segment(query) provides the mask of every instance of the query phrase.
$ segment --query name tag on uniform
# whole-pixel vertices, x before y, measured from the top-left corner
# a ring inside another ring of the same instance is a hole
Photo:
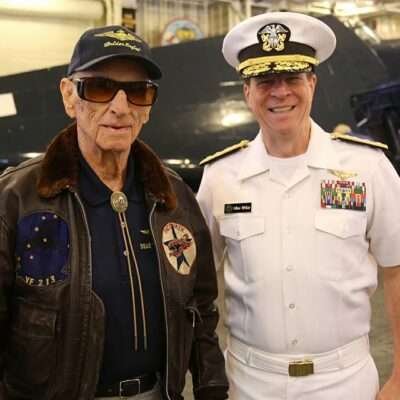
[[[229,204],[225,204],[224,207],[224,214],[243,213],[250,213],[252,209],[252,203],[233,203]]]

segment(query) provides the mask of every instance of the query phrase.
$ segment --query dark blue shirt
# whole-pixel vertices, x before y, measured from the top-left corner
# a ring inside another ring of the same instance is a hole
[[[99,384],[110,384],[146,373],[161,371],[164,365],[165,349],[165,335],[162,296],[157,258],[149,226],[149,212],[146,208],[143,187],[135,173],[134,161],[131,156],[128,163],[126,180],[123,190],[128,199],[127,220],[142,283],[148,338],[148,349],[144,352],[143,343],[143,323],[140,305],[139,289],[135,278],[134,287],[136,302],[136,311],[139,342],[139,351],[134,352],[132,301],[127,259],[124,255],[125,248],[118,216],[111,206],[110,199],[112,192],[98,177],[81,155],[80,162],[79,189],[85,208],[88,219],[91,236],[93,288],[104,304],[106,316],[104,352]],[[133,263],[133,276],[136,276]]]

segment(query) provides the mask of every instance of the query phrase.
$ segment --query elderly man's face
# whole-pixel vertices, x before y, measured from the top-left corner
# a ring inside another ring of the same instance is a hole
[[[61,89],[66,111],[69,116],[76,119],[79,145],[86,154],[99,155],[105,152],[129,152],[132,144],[138,136],[142,127],[148,120],[151,106],[138,106],[128,102],[126,94],[123,90],[119,90],[113,99],[105,103],[97,103],[85,100],[79,97],[74,83],[64,78],[61,84]],[[122,82],[149,80],[146,71],[138,64],[128,59],[114,59],[100,64],[93,69],[75,74],[74,78],[100,77]]]
[[[314,74],[310,73],[284,73],[280,74],[271,74],[259,77],[251,78],[249,82],[244,84],[244,94],[249,107],[254,114],[261,127],[264,134],[273,136],[276,135],[293,135],[308,127],[312,101],[316,83],[316,78]]]

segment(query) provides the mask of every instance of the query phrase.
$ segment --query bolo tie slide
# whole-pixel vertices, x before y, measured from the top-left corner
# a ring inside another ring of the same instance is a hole
[[[140,303],[143,325],[144,347],[145,352],[147,349],[147,332],[145,314],[142,284],[136,259],[132,243],[132,241],[126,216],[126,211],[128,207],[128,201],[126,195],[122,192],[117,191],[112,193],[110,200],[113,210],[117,213],[120,225],[125,248],[124,253],[128,266],[129,276],[131,288],[131,292],[133,315],[134,346],[135,351],[138,351],[138,333],[135,295],[132,262],[135,269],[134,269],[137,279],[139,291]]]

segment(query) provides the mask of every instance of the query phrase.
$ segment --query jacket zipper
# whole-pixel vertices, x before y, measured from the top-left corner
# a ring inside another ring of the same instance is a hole
[[[168,400],[171,400],[169,396],[168,389],[168,357],[169,353],[168,344],[168,329],[167,312],[165,296],[164,285],[161,270],[161,264],[160,257],[158,249],[158,245],[156,242],[152,221],[157,202],[154,202],[151,210],[149,216],[149,222],[150,228],[155,245],[155,250],[157,257],[159,273],[161,288],[163,301],[164,313],[165,324],[166,336],[166,369],[165,386],[165,390]]]
[[[78,194],[74,191],[73,192],[73,193],[81,209],[81,211],[83,218],[86,232],[88,236],[88,247],[89,263],[90,267],[92,267],[92,261],[91,244],[92,239],[90,233],[89,226],[83,204]],[[90,268],[89,272],[90,274],[90,281],[92,285],[92,268]]]
[[[83,218],[85,228],[88,239],[88,261],[89,267],[90,283],[91,291],[92,289],[92,260],[91,243],[92,239],[91,236],[88,222],[83,203],[82,202],[77,192],[74,191],[69,188],[69,189],[74,195],[80,208]]]

